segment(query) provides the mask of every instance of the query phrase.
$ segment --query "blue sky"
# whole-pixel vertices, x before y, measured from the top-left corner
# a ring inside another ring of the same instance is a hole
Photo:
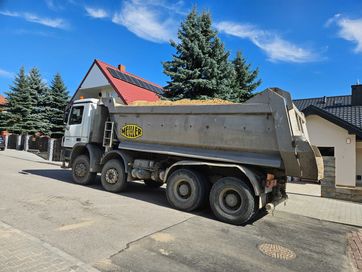
[[[167,41],[175,38],[178,26],[192,6],[196,4],[199,10],[205,9],[211,12],[214,24],[231,55],[234,56],[237,50],[241,50],[253,67],[259,67],[263,83],[258,90],[271,86],[276,86],[290,91],[295,98],[350,94],[350,85],[362,80],[362,0],[302,0],[206,1],[130,0],[126,1],[58,0],[0,0],[0,94],[7,90],[15,75],[23,64],[27,70],[35,66],[39,68],[45,80],[49,82],[56,72],[60,72],[71,94],[75,91],[94,59],[99,59],[113,65],[124,64],[129,71],[161,85],[165,85],[168,78],[162,72],[162,61],[169,60],[174,51]]]

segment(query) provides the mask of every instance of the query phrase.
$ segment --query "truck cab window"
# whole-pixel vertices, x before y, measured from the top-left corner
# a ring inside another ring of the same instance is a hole
[[[72,108],[69,120],[69,125],[80,124],[82,123],[82,119],[84,108],[84,106],[77,106]]]

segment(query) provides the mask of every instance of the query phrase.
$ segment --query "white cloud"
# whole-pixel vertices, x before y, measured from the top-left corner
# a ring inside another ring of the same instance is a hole
[[[21,18],[29,22],[36,23],[46,26],[54,28],[59,28],[63,29],[67,28],[67,24],[66,21],[60,18],[51,18],[41,17],[32,13],[24,12],[22,13],[18,12],[4,11],[0,11],[0,15],[15,17]]]
[[[112,18],[112,22],[125,27],[139,37],[149,41],[161,43],[166,42],[176,37],[177,25],[178,25],[171,16],[161,16],[159,10],[162,6],[148,3],[150,1],[144,1],[135,0],[131,1],[128,1],[124,3],[120,11],[114,14]]]
[[[107,11],[101,8],[94,8],[86,6],[85,9],[87,13],[87,15],[91,17],[100,19],[103,18],[107,18],[109,16],[107,12]]]
[[[362,18],[356,19],[351,19],[343,17],[341,14],[336,14],[335,16],[329,19],[326,23],[327,27],[334,23],[339,27],[339,31],[338,33],[339,37],[340,37],[348,41],[350,41],[356,44],[356,46],[353,50],[357,53],[362,53]]]
[[[20,17],[20,13],[16,12],[12,12],[7,10],[3,11],[0,11],[0,14],[5,16],[16,17]]]
[[[159,9],[161,8],[180,15],[187,15],[188,12],[184,7],[185,4],[183,0],[174,1],[160,0],[133,0],[134,3],[141,4],[148,6],[152,6],[157,8]]]
[[[0,77],[11,78],[15,77],[14,76],[14,73],[10,72],[0,68]]]
[[[221,32],[240,38],[249,40],[266,53],[270,61],[278,61],[300,63],[315,61],[318,57],[314,52],[308,49],[299,46],[282,38],[281,36],[273,32],[260,29],[256,26],[249,24],[244,24],[224,21],[216,24],[216,28]]]

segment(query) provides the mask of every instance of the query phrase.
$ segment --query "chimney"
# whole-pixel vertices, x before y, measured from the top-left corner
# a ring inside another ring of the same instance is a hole
[[[124,65],[120,64],[119,63],[118,68],[119,70],[124,73],[126,71],[126,67]]]
[[[352,91],[352,95],[351,102],[352,106],[362,106],[362,84],[351,85]]]

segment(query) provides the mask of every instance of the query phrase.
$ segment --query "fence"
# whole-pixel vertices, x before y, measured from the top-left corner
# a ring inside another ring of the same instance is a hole
[[[53,146],[53,156],[52,160],[55,161],[60,161],[61,159],[61,139],[54,139]]]
[[[7,148],[12,149],[16,149],[17,143],[18,135],[13,135],[15,134],[7,136],[6,136],[8,139],[7,144]]]
[[[61,160],[60,156],[61,152],[61,139],[53,139],[46,136],[36,136],[22,135],[12,134],[6,136],[6,148],[11,149],[23,150],[34,153],[47,160],[52,161],[59,161]]]

